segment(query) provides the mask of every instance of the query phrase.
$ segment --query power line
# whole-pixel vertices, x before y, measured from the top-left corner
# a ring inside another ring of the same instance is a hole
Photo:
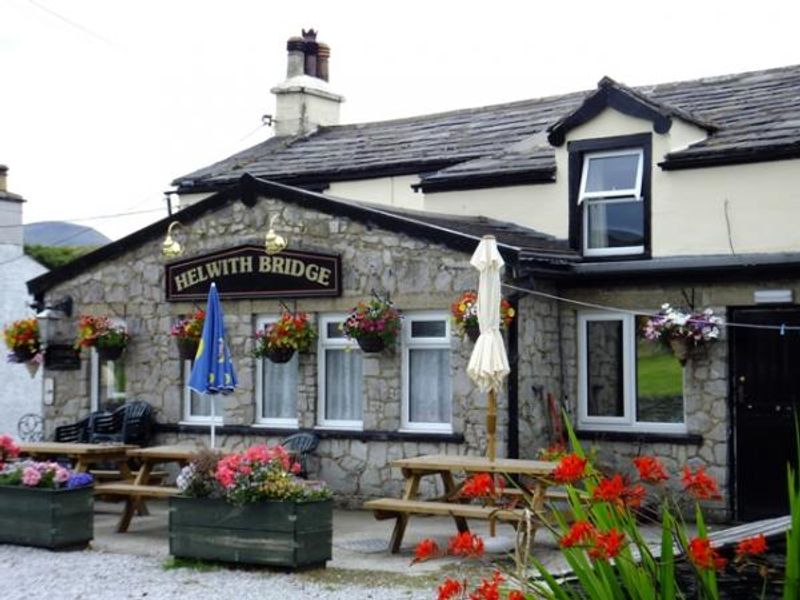
[[[59,219],[58,221],[73,223],[107,219],[133,215],[150,213],[155,212],[164,212],[164,207],[160,208],[146,209],[138,211],[133,211],[88,217],[69,219]],[[23,225],[0,225],[0,229],[13,228],[19,227]]]
[[[502,283],[503,287],[527,294],[537,296],[543,297],[557,301],[600,310],[635,316],[641,316],[652,318],[659,316],[657,313],[639,311],[562,297],[557,295],[521,287],[510,284]],[[766,325],[742,323],[723,321],[719,323],[712,323],[704,319],[690,319],[689,321],[699,324],[715,325],[719,327],[736,327],[748,329],[774,330],[783,332],[786,331],[800,331],[800,326],[778,325]]]
[[[115,46],[114,42],[105,37],[82,25],[46,6],[34,0],[27,0],[30,4],[67,24],[72,27],[81,31],[110,46]]]

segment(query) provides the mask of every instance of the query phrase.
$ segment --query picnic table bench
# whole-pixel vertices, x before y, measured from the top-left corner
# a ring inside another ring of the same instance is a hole
[[[487,458],[468,456],[429,455],[396,460],[390,464],[400,469],[405,481],[402,498],[382,498],[364,502],[364,508],[374,511],[376,519],[396,519],[389,545],[392,553],[399,552],[410,515],[445,515],[453,518],[459,532],[470,531],[466,519],[476,519],[505,522],[517,527],[526,517],[526,512],[523,508],[509,507],[483,506],[466,503],[466,499],[458,495],[460,488],[455,482],[454,473],[492,473],[521,476],[532,480],[525,486],[532,498],[532,508],[534,514],[543,508],[547,490],[547,476],[555,469],[556,463],[543,461],[508,459],[498,459],[491,461]],[[418,499],[421,479],[427,476],[439,476],[445,489],[444,497],[432,499]],[[532,543],[537,524],[533,522],[528,543]]]

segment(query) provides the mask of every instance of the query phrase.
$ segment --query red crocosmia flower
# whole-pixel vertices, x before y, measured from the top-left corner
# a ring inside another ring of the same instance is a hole
[[[624,534],[614,529],[612,529],[605,533],[596,533],[594,546],[588,550],[589,557],[595,560],[601,559],[606,560],[617,556],[622,546],[624,539]]]
[[[497,481],[495,486],[495,476],[487,473],[479,473],[467,479],[464,484],[460,492],[461,496],[473,498],[486,497],[492,497],[496,495],[496,487],[502,490],[505,486],[504,482],[501,477]]]
[[[637,485],[626,487],[622,494],[622,500],[624,504],[630,507],[636,508],[640,507],[646,494],[645,488],[641,485],[637,484]]]
[[[439,548],[435,541],[429,538],[425,538],[419,542],[415,549],[415,555],[412,564],[415,562],[421,562],[429,559],[435,556],[439,553]]]
[[[762,534],[742,540],[736,547],[736,558],[740,559],[746,556],[753,556],[762,554],[766,552],[767,548],[766,537]]]
[[[553,478],[560,483],[571,483],[581,479],[584,475],[585,469],[587,462],[587,458],[581,458],[575,454],[569,454],[562,457],[552,474]]]
[[[570,529],[560,540],[561,547],[567,548],[591,543],[595,537],[596,531],[595,527],[589,522],[582,520],[578,520],[573,523]]]
[[[625,484],[621,475],[617,474],[610,479],[604,478],[600,481],[593,491],[593,499],[614,503],[622,504],[622,495],[625,489]]]
[[[688,550],[689,558],[694,565],[701,569],[713,569],[720,570],[725,568],[726,560],[720,556],[716,549],[711,547],[709,539],[704,538],[694,538],[689,543]]]
[[[452,555],[468,557],[478,557],[483,555],[484,551],[484,543],[481,537],[472,533],[467,531],[458,534],[449,540],[448,551]]]
[[[507,600],[526,600],[526,599],[523,593],[518,590],[512,590],[509,594]]]
[[[652,456],[641,456],[633,459],[633,463],[638,471],[640,478],[647,483],[657,484],[668,479],[668,476],[662,463],[656,458]]]
[[[438,588],[438,600],[452,600],[458,597],[463,590],[463,584],[456,580],[447,577],[444,581]]]
[[[716,480],[712,477],[706,474],[703,466],[698,467],[694,474],[689,467],[685,466],[683,470],[682,481],[685,491],[689,493],[698,499],[712,499],[721,498]]]
[[[470,600],[499,600],[499,585],[504,579],[499,571],[494,571],[491,581],[483,578],[477,588],[469,596]]]

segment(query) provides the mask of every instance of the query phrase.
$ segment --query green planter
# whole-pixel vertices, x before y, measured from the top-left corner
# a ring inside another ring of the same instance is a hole
[[[176,496],[170,498],[169,519],[170,554],[176,557],[291,568],[325,565],[332,555],[332,501],[301,503],[285,501],[266,501],[237,507],[222,500]]]
[[[93,488],[89,486],[75,489],[49,489],[18,486],[0,486],[0,543],[4,543],[58,549],[73,547],[85,547],[93,538]]]

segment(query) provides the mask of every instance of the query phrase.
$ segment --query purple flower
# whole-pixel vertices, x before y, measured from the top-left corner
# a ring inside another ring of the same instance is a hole
[[[93,476],[88,473],[76,473],[71,475],[67,481],[66,488],[71,489],[87,486],[93,484]]]

